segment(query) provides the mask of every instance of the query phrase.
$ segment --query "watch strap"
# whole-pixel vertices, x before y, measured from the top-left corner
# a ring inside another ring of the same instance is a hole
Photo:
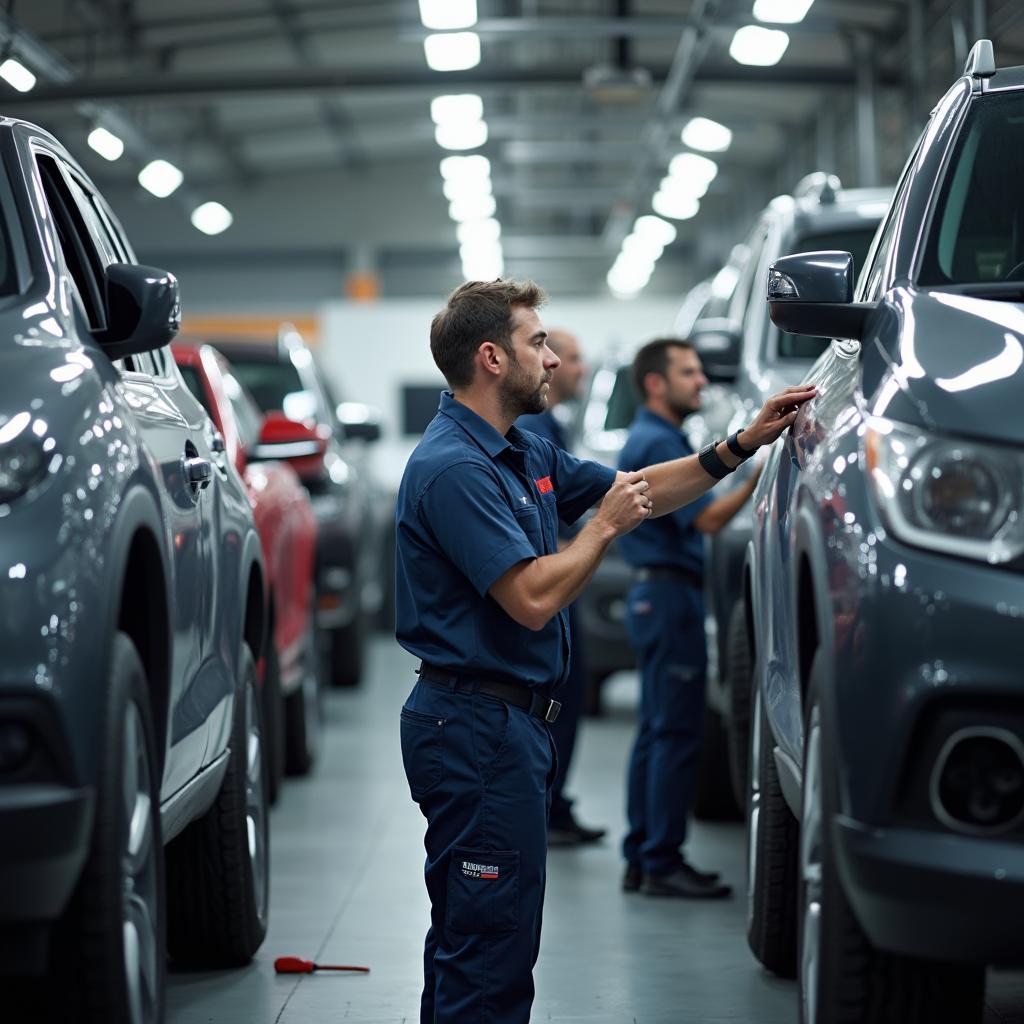
[[[746,459],[754,455],[756,450],[749,450],[742,447],[738,441],[739,429],[726,438],[726,443],[730,451],[737,457],[742,459]]]
[[[722,442],[716,439],[710,442],[701,449],[698,455],[699,464],[706,472],[716,480],[721,480],[734,470],[724,462],[717,453],[717,445]]]

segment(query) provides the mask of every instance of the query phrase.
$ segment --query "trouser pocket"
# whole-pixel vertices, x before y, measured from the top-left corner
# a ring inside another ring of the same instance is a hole
[[[465,933],[488,934],[516,931],[519,925],[519,879],[520,851],[479,850],[462,847],[453,847],[449,866],[447,904],[447,924],[452,930]]]
[[[412,797],[417,801],[441,783],[444,772],[444,719],[403,707],[401,714],[401,742],[403,762]]]

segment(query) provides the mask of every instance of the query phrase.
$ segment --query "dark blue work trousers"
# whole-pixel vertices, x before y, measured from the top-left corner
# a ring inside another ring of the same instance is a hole
[[[571,644],[568,672],[564,683],[552,694],[561,704],[560,712],[555,722],[551,724],[550,731],[557,755],[557,768],[552,788],[550,825],[555,828],[573,825],[572,800],[565,795],[565,786],[575,747],[580,719],[582,713],[587,674],[577,607],[574,602],[568,607],[569,629]]]
[[[422,681],[417,683],[401,712],[402,755],[411,793],[427,820],[425,879],[431,905],[431,923],[425,942],[421,1024],[528,1024],[534,993],[532,971],[539,951],[547,846],[547,821],[555,755],[546,723],[499,700],[477,693],[463,693]]]
[[[627,785],[629,830],[622,846],[626,860],[651,875],[668,875],[682,864],[681,848],[686,839],[688,818],[694,801],[704,710],[707,661],[703,595],[698,587],[674,580],[654,580],[635,585],[628,593],[626,624],[641,669],[641,697],[638,713],[638,730],[629,765]]]

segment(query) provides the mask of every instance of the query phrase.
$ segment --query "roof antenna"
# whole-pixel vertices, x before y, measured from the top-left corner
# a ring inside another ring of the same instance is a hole
[[[982,79],[993,76],[996,72],[996,67],[992,40],[982,39],[975,43],[968,56],[964,70],[964,75],[971,78]]]

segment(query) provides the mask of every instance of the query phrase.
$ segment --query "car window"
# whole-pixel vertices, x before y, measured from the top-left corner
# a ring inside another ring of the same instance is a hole
[[[295,366],[290,362],[250,360],[231,354],[230,359],[233,372],[242,385],[249,391],[262,412],[281,411],[290,419],[300,421],[320,416],[316,393],[306,390]]]
[[[608,400],[603,430],[627,429],[631,424],[635,415],[638,402],[632,381],[632,370],[631,363],[617,369],[614,383]]]
[[[900,220],[899,213],[905,199],[912,178],[911,169],[918,153],[916,146],[905,166],[887,215],[885,223],[876,235],[873,245],[868,251],[865,265],[858,279],[857,292],[860,301],[878,302],[887,285],[886,270],[896,233],[896,227]]]
[[[76,176],[68,171],[64,165],[69,190],[77,206],[82,219],[98,253],[103,270],[112,263],[123,261],[121,256],[106,225],[102,221],[91,197],[91,191],[87,193],[86,187],[77,180]]]
[[[189,365],[179,365],[180,374],[187,388],[203,407],[209,417],[213,420],[214,416],[211,402],[200,373],[196,367]]]
[[[231,368],[225,363],[221,366],[224,391],[231,405],[242,445],[247,449],[252,449],[257,445],[262,425],[263,417],[255,401],[238,379]]]

